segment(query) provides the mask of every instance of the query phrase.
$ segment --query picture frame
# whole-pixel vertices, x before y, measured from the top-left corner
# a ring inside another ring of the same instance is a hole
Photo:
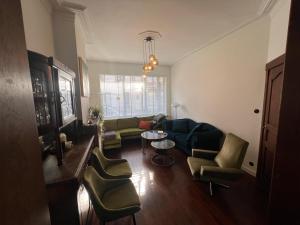
[[[87,65],[81,57],[78,57],[79,65],[80,78],[81,90],[81,96],[84,97],[89,97],[90,94],[89,81],[88,67]]]

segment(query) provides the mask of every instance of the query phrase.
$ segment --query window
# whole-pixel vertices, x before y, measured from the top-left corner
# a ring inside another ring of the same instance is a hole
[[[166,113],[166,77],[149,76],[145,79],[140,76],[118,75],[100,75],[100,85],[101,97],[103,109],[104,117],[106,118],[125,117],[138,116],[151,115],[159,113]]]

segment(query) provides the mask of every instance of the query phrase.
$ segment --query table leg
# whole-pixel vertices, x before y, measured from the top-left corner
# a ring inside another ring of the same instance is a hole
[[[145,140],[146,139],[142,138],[142,153],[145,154],[145,150],[144,152],[145,146]]]

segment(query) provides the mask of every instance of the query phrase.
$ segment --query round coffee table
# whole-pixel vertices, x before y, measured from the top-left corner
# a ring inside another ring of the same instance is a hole
[[[149,130],[151,131],[146,131],[142,133],[141,132],[142,142],[142,149],[143,153],[145,153],[144,150],[146,146],[146,142],[149,141],[158,141],[162,140],[167,137],[168,134],[166,132],[155,130]]]
[[[168,154],[168,150],[173,149],[175,146],[175,142],[170,140],[164,140],[160,141],[152,141],[151,144],[152,147],[156,149],[155,150],[157,154],[153,156],[151,160],[153,164],[157,165],[158,166],[170,166],[174,164],[175,162],[174,158]]]

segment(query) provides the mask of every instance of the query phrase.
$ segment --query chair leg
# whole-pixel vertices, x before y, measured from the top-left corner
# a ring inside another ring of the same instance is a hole
[[[210,195],[212,198],[213,194],[213,185],[212,181],[209,182]]]
[[[135,214],[132,215],[133,220],[133,224],[136,225],[136,223]]]
[[[213,187],[216,186],[217,186],[228,189],[231,187],[229,186],[224,184],[211,181],[209,181],[210,195],[213,196]]]
[[[220,183],[218,183],[214,182],[214,185],[220,186],[220,187],[228,189],[230,188],[230,186]]]

